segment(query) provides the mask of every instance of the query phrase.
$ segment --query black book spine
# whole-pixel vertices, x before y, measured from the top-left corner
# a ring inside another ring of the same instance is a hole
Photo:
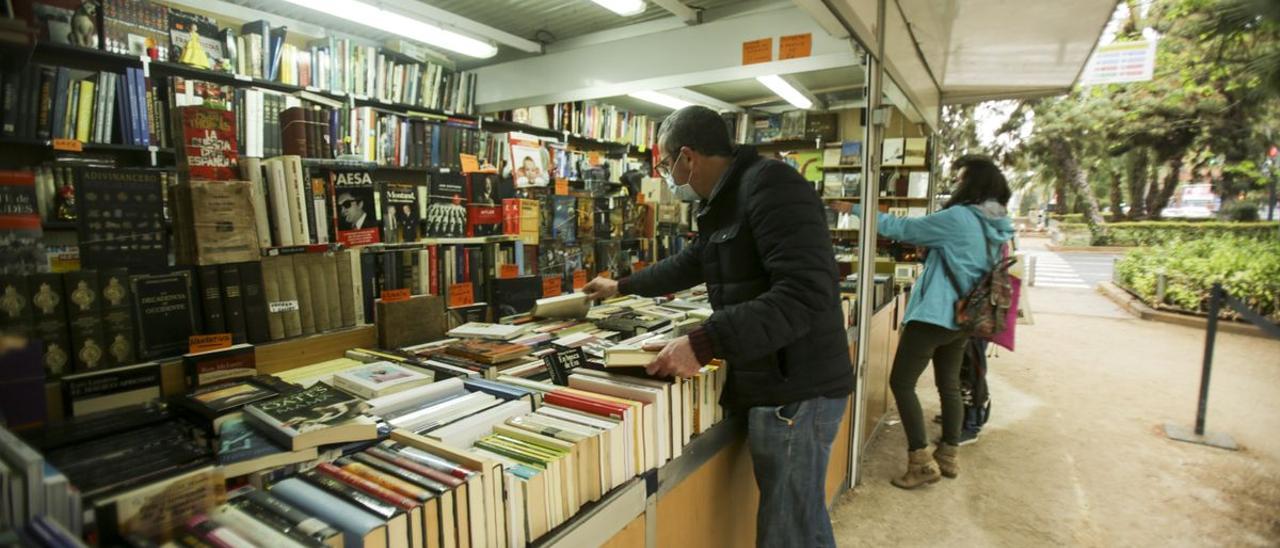
[[[232,334],[234,344],[240,344],[247,341],[247,331],[243,295],[243,286],[238,266],[234,264],[219,265],[219,279],[223,309],[223,314],[228,332]]]
[[[28,281],[28,302],[32,308],[33,324],[33,336],[43,342],[43,362],[47,379],[53,379],[70,372],[70,340],[67,315],[67,295],[64,289],[64,281],[62,274],[35,274]]]
[[[375,293],[378,277],[376,254],[369,252],[360,253],[360,274],[362,282],[364,315],[366,323],[372,324],[374,319],[374,300],[379,297]],[[353,251],[359,253],[359,250]]]
[[[53,67],[42,66],[39,73],[38,104],[36,135],[38,139],[49,139],[51,135],[51,123],[54,92],[55,71]]]
[[[414,271],[417,255],[415,251],[402,251],[398,252],[399,282],[398,288],[406,288],[413,289],[415,282]]]
[[[132,364],[137,362],[135,323],[132,310],[132,298],[129,292],[129,281],[127,268],[115,268],[101,271],[99,281],[102,291],[102,314],[103,336],[106,345],[107,365],[112,367]]]
[[[30,299],[29,279],[21,275],[5,275],[0,277],[0,330],[9,335],[22,336],[30,336],[32,332],[32,303]]]
[[[311,539],[323,542],[327,539],[340,535],[340,533],[323,522],[309,515],[288,503],[262,490],[254,490],[246,493],[241,497],[248,503],[271,513]]]
[[[270,341],[270,336],[267,305],[263,285],[263,276],[261,262],[247,262],[237,265],[244,311],[244,321],[247,340],[254,345]]]
[[[224,315],[221,295],[218,266],[202,266],[198,268],[199,283],[204,322],[202,333],[210,334],[223,333],[227,332],[226,320]]]
[[[309,229],[310,239],[309,243],[314,244],[320,243],[317,230],[316,218],[315,203],[311,181],[311,168],[304,165],[302,183],[305,196],[304,201],[306,209],[306,218]]]
[[[474,302],[478,303],[486,301],[483,289],[485,285],[484,266],[480,248],[472,247],[466,249],[466,253],[469,271],[468,275],[472,285]]]
[[[379,276],[380,286],[375,289],[376,293],[375,298],[379,298],[382,291],[398,289],[399,274],[398,272],[399,254],[393,251],[386,251],[381,254],[382,264],[381,276]]]
[[[68,316],[70,327],[73,357],[76,371],[88,371],[102,368],[106,363],[101,317],[102,300],[98,272],[94,270],[83,270],[65,274],[65,288],[68,298]]]
[[[15,71],[3,74],[3,85],[0,90],[3,94],[1,105],[3,109],[3,125],[0,129],[0,134],[7,136],[13,136],[17,134],[16,119],[18,112],[18,95],[20,79],[20,72]]]

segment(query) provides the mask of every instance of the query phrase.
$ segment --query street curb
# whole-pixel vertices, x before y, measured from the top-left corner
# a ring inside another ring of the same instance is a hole
[[[1059,246],[1051,244],[1046,244],[1046,249],[1053,252],[1093,253],[1127,253],[1137,247],[1119,246]]]
[[[1121,308],[1140,319],[1184,326],[1200,329],[1207,329],[1207,318],[1199,316],[1162,311],[1151,308],[1138,298],[1110,281],[1099,282],[1095,287],[1099,293],[1111,300]],[[1270,338],[1260,329],[1251,324],[1229,320],[1220,319],[1218,323],[1218,329],[1225,332],[1261,338]]]

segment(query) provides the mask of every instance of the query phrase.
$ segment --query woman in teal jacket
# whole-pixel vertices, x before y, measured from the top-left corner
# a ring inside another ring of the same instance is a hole
[[[878,215],[878,235],[928,248],[924,270],[912,289],[904,320],[905,325],[893,364],[890,383],[908,441],[909,463],[906,475],[893,479],[893,485],[909,489],[936,482],[941,476],[954,477],[958,474],[957,448],[961,434],[963,415],[959,373],[967,336],[956,328],[953,306],[959,297],[944,268],[944,259],[962,292],[967,293],[1001,255],[1001,246],[1015,234],[1005,209],[1011,193],[1006,179],[991,159],[981,156],[964,156],[956,162],[958,186],[942,210],[923,217],[902,218],[882,213]],[[937,450],[930,456],[923,413],[915,392],[916,383],[931,359],[934,365],[935,378],[942,404],[943,436]],[[861,215],[860,207],[854,206],[854,215]]]

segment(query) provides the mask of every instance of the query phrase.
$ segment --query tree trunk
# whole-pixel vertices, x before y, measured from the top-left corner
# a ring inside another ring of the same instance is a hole
[[[1145,210],[1144,206],[1149,165],[1149,155],[1147,150],[1143,148],[1135,148],[1129,152],[1126,158],[1126,174],[1129,190],[1129,209],[1127,215],[1128,220],[1137,220],[1145,216]]]
[[[1054,185],[1055,201],[1054,212],[1060,215],[1064,215],[1068,213],[1067,198],[1067,188],[1064,180],[1060,176],[1055,179]]]
[[[1165,177],[1165,181],[1159,192],[1154,198],[1154,202],[1150,203],[1148,209],[1148,218],[1153,219],[1158,219],[1161,211],[1168,205],[1179,184],[1183,165],[1183,158],[1180,156],[1176,156],[1169,161],[1167,166],[1168,172]]]
[[[1110,202],[1109,207],[1111,219],[1115,221],[1123,220],[1124,213],[1121,207],[1123,200],[1123,188],[1120,174],[1113,167],[1109,167],[1104,170],[1104,174],[1108,177],[1109,191],[1109,198]]]
[[[1075,155],[1069,144],[1062,140],[1054,140],[1050,146],[1055,165],[1057,169],[1059,181],[1063,181],[1073,189],[1084,206],[1085,221],[1089,224],[1091,231],[1096,233],[1104,222],[1099,212],[1099,206],[1097,200]]]

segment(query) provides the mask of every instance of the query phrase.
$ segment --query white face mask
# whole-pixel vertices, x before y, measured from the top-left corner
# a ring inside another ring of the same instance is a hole
[[[692,187],[688,180],[683,184],[679,184],[675,182],[673,173],[676,161],[678,162],[683,153],[681,152],[672,163],[671,167],[664,176],[664,180],[676,198],[678,200],[686,202],[695,202],[703,199]],[[690,173],[689,180],[692,176],[692,173]]]

